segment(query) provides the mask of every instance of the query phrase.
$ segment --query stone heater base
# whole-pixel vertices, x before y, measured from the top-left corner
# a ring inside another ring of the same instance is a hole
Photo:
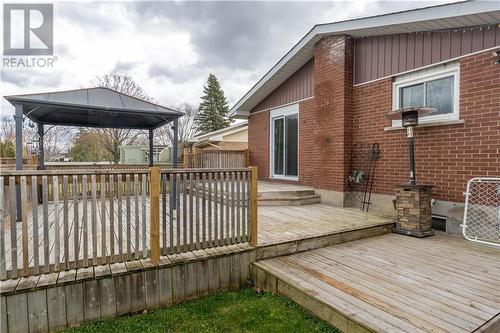
[[[434,230],[432,230],[431,190],[433,186],[425,185],[398,185],[395,190],[396,200],[396,226],[393,230],[395,233],[417,237],[425,237],[434,235]]]

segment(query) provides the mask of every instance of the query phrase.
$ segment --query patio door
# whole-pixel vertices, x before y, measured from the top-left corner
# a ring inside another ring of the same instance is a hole
[[[271,172],[272,178],[279,178],[295,180],[298,178],[298,106],[293,106],[272,110],[271,115],[271,149],[270,153],[271,159]]]

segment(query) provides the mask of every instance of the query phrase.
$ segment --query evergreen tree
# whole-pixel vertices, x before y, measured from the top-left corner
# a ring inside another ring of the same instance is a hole
[[[229,107],[223,91],[217,78],[211,73],[208,78],[207,83],[204,87],[204,96],[201,97],[202,101],[199,107],[199,110],[194,119],[198,135],[218,130],[226,127],[230,125],[231,121],[228,116]]]

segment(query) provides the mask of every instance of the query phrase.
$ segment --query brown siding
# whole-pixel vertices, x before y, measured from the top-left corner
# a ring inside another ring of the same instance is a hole
[[[368,37],[355,39],[355,57],[354,61],[355,67],[355,84],[362,83],[447,60],[500,45],[500,26],[495,27],[468,29],[454,32],[450,31],[442,32],[429,32]]]
[[[314,96],[313,95],[314,85],[313,75],[314,67],[314,61],[313,58],[299,69],[277,88],[272,92],[253,109],[252,112],[268,109],[281,105],[286,104]]]

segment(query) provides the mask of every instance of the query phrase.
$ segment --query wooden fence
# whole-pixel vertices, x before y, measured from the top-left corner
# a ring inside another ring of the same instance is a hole
[[[146,258],[150,257],[151,261],[158,262],[160,255],[170,254],[250,241],[255,246],[257,235],[257,183],[256,168],[210,169],[163,169],[154,166],[148,170],[123,170],[37,171],[3,171],[0,176],[0,280],[12,278]],[[16,198],[20,195],[22,220],[17,222]]]
[[[193,152],[189,152],[186,148],[183,155],[183,164],[184,168],[213,168],[217,169],[228,168],[237,168],[248,167],[249,163],[248,150],[199,150],[195,149]]]

